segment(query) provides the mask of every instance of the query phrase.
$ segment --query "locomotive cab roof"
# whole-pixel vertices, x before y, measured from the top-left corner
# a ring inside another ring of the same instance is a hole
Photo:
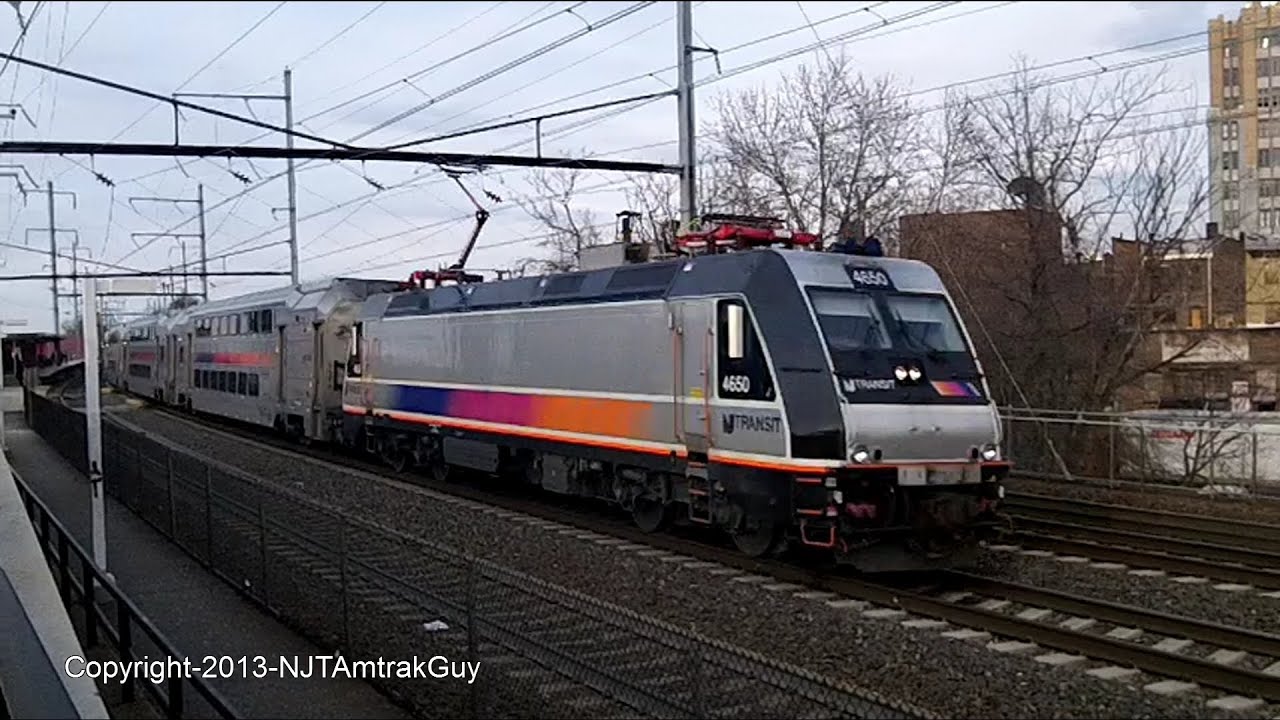
[[[453,312],[481,311],[566,304],[585,304],[673,297],[744,293],[749,284],[789,282],[804,285],[851,285],[846,267],[876,268],[885,272],[899,291],[941,293],[946,291],[935,269],[923,262],[909,259],[859,256],[800,250],[765,248],[747,251],[702,255],[597,269],[372,295],[365,301],[359,314],[361,320]]]

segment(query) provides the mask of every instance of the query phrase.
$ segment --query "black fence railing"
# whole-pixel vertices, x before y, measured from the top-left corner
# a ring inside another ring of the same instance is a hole
[[[126,595],[104,575],[86,551],[17,474],[13,473],[17,488],[37,534],[41,548],[52,568],[63,603],[70,610],[78,609],[82,617],[85,650],[98,647],[104,634],[123,665],[147,657],[180,657],[170,642]],[[166,674],[160,683],[148,678],[126,677],[120,683],[121,699],[128,704],[136,700],[136,688],[139,684],[150,693],[168,718],[185,717],[188,684],[218,716],[224,718],[240,717],[224,697],[200,677],[188,677],[176,672]]]
[[[587,718],[623,716],[725,718],[849,717],[854,718],[926,717],[918,709],[580,594],[425,539],[344,514],[296,493],[107,418],[102,425],[106,488],[111,494],[222,578],[297,629],[354,664],[358,658],[431,661],[425,677],[402,678],[384,674],[367,679],[423,717],[478,718],[532,717]],[[35,430],[71,459],[83,455],[84,415],[37,395],[29,395]]]

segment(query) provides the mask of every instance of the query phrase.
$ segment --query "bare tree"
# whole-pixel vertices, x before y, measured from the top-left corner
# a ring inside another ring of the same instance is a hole
[[[1085,83],[1056,84],[1032,74],[1022,60],[1004,84],[949,99],[944,124],[930,146],[943,161],[931,180],[927,204],[940,210],[955,204],[953,188],[966,182],[1002,196],[1004,206],[1022,210],[1021,228],[1005,241],[998,261],[964,254],[965,245],[990,249],[989,238],[947,238],[956,247],[935,252],[941,270],[963,263],[984,267],[948,281],[967,285],[960,293],[971,324],[978,328],[980,352],[1003,402],[1045,408],[1100,409],[1114,405],[1120,390],[1193,349],[1181,348],[1172,358],[1151,343],[1168,287],[1159,282],[1163,258],[1191,241],[1205,215],[1207,179],[1200,159],[1204,141],[1192,126],[1176,132],[1154,132],[1144,112],[1167,89],[1161,73],[1104,75]],[[1111,243],[1114,231],[1130,234],[1131,242]]]
[[[799,230],[827,235],[849,220],[863,220],[869,233],[896,235],[896,219],[907,197],[905,189],[917,154],[917,120],[912,114],[901,89],[887,76],[871,80],[852,74],[846,56],[829,56],[818,68],[802,66],[792,75],[784,76],[777,90],[751,89],[719,97],[707,135],[718,149],[713,155],[730,170],[721,183],[719,203],[752,207],[783,218]]]
[[[545,228],[547,236],[536,245],[550,252],[546,256],[522,258],[513,265],[514,274],[562,272],[577,268],[582,249],[606,242],[602,227],[591,210],[576,206],[575,199],[581,192],[582,173],[575,170],[549,170],[540,169],[529,172],[527,181],[531,189],[525,196],[516,198],[517,203],[529,217]]]

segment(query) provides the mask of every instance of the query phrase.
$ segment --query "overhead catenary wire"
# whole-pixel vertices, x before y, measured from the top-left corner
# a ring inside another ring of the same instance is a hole
[[[304,117],[300,122],[309,122],[342,108],[394,88],[403,87],[405,83],[425,76],[466,57],[535,28],[563,14],[567,9],[522,25],[514,29],[507,29],[465,50],[391,82],[313,114]],[[524,19],[531,17],[554,3],[548,4],[528,15]],[[568,8],[570,10],[587,3],[579,2]]]
[[[525,91],[565,72],[592,60],[656,29],[672,22],[673,17],[667,16],[604,47],[534,79],[521,84],[520,90]],[[510,99],[507,94],[496,96],[482,103],[475,105],[433,124],[432,127],[449,123],[461,117],[470,115],[483,108],[497,102]],[[695,9],[705,4],[706,0],[701,0],[693,5]]]
[[[623,19],[654,4],[653,0],[647,0],[632,5],[556,40],[470,80],[434,96],[429,99],[395,115],[358,135],[355,139],[361,139],[410,117],[435,104],[470,89],[510,71],[544,55]]]
[[[356,79],[345,84],[334,88],[312,101],[313,105],[329,98],[365,81],[403,61],[428,49],[443,39],[451,37],[460,32],[468,26],[501,7],[509,3],[505,1],[493,3],[489,8],[442,32],[418,47],[394,59]],[[531,16],[554,4],[554,2],[549,2],[541,8],[530,15]],[[306,122],[315,117],[304,118],[299,122]]]
[[[887,25],[892,25],[905,19],[900,17],[885,19],[877,28],[881,28]],[[570,128],[563,129],[557,133],[553,133],[553,135],[564,135],[571,134],[582,128]],[[504,149],[509,149],[521,146],[527,144],[527,141],[521,141],[508,146]],[[751,41],[743,44],[736,47],[746,47],[756,43],[758,41]],[[237,247],[258,238],[254,237],[247,241],[243,241],[232,247]],[[908,17],[919,17],[918,13],[908,13]],[[868,31],[868,28],[860,28],[859,31],[864,32]],[[774,36],[780,36],[784,33],[775,33]],[[274,178],[268,178],[269,181]],[[958,15],[950,17],[958,17]]]
[[[500,40],[509,37],[538,25],[551,17],[556,17],[559,13],[557,15],[551,16],[542,19],[531,24],[523,26],[514,31],[506,33],[498,38],[492,39],[484,44],[474,47],[469,51],[465,51],[446,60],[436,64],[433,68],[442,66],[446,63]],[[279,173],[268,178],[257,185],[246,189],[246,192],[261,186],[266,183],[284,175],[286,173]],[[142,246],[131,251],[125,257],[133,256],[132,254],[148,247],[154,242],[154,240],[142,244]],[[363,133],[348,140],[347,142],[354,142],[368,133]],[[304,162],[295,170],[300,172],[308,163]],[[571,10],[585,3],[579,2],[569,8]],[[650,3],[642,3],[639,5],[652,4]],[[249,142],[253,142],[252,138]]]
[[[282,0],[273,7],[262,17],[238,36],[179,85],[173,92],[180,92],[209,68],[247,38],[256,30],[287,4],[287,0]],[[114,142],[153,113],[159,106],[152,106],[114,135],[108,142]]]
[[[295,69],[349,33],[388,4],[387,0],[380,2],[322,42],[301,56],[286,64],[286,66]],[[233,92],[245,91],[262,85],[278,77],[278,74],[256,82],[236,88]]]

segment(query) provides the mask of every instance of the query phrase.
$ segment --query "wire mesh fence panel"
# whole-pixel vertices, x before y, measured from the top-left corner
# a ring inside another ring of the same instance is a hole
[[[322,646],[340,648],[345,646],[346,636],[342,600],[344,588],[341,542],[341,520],[338,516],[290,502],[273,493],[262,495],[262,513],[266,530],[264,559],[267,570],[263,591],[270,604],[296,625],[315,637]]]
[[[167,448],[147,438],[138,438],[136,442],[139,470],[135,477],[138,484],[134,491],[132,509],[153,527],[167,534],[169,527],[169,461]]]
[[[229,499],[215,489],[210,495],[209,520],[210,566],[247,594],[259,600],[265,599],[261,594],[264,570],[261,534],[257,509]],[[221,474],[216,468],[213,472],[213,482],[216,487]]]
[[[171,495],[173,511],[171,540],[202,562],[209,562],[208,537],[209,469],[203,462],[181,453],[174,453],[171,458]]]

